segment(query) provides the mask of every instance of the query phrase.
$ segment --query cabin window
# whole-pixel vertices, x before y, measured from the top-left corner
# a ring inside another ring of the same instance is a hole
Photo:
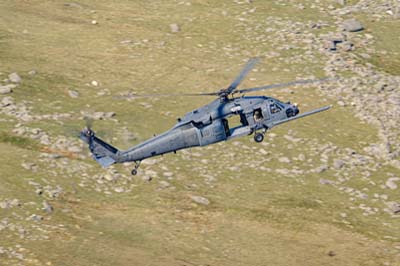
[[[199,129],[203,128],[204,126],[205,125],[201,122],[196,122],[192,121],[193,126],[194,126]]]
[[[271,114],[274,114],[280,112],[282,110],[280,106],[279,106],[275,103],[271,104],[270,103],[270,108]]]

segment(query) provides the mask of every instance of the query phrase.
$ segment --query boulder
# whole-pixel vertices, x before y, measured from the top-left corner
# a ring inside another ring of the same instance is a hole
[[[72,98],[78,98],[79,97],[79,93],[76,91],[72,90],[68,90],[68,95]]]
[[[14,88],[18,87],[14,84],[7,84],[9,85],[0,86],[0,94],[8,94],[12,92]]]
[[[170,29],[172,33],[177,33],[181,30],[179,25],[174,23],[175,24],[170,24]]]
[[[206,198],[201,196],[191,196],[191,199],[195,202],[199,204],[205,205],[209,205],[210,201]]]
[[[11,73],[8,77],[11,82],[16,83],[20,83],[22,80],[20,76],[16,73],[14,72],[15,73]]]
[[[342,25],[344,30],[345,30],[349,32],[355,32],[360,31],[364,29],[363,25],[358,21],[354,19],[347,19],[349,20],[345,20]]]

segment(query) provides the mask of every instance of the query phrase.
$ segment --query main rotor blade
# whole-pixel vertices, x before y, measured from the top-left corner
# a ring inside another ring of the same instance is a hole
[[[225,91],[228,94],[232,93],[242,81],[253,67],[259,62],[260,58],[251,58],[247,63],[235,80],[232,83]]]
[[[115,96],[114,98],[121,98],[125,99],[136,98],[148,98],[155,97],[153,98],[160,97],[178,97],[182,96],[186,97],[205,96],[218,96],[218,93],[212,92],[214,93],[170,93],[150,94],[137,94],[131,93],[124,95]]]
[[[288,87],[291,86],[303,84],[308,84],[324,82],[335,80],[332,78],[321,78],[323,79],[319,79],[311,80],[313,79],[304,80],[300,80],[284,83],[275,84],[259,87],[249,88],[236,91],[238,93],[245,93],[258,91],[276,88]]]

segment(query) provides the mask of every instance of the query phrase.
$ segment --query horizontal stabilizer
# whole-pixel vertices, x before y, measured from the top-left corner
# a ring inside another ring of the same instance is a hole
[[[93,154],[93,158],[104,168],[107,168],[108,167],[116,162],[113,158],[107,156],[99,158],[96,158]]]

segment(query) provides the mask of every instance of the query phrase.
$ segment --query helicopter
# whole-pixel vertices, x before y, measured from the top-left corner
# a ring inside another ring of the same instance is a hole
[[[259,60],[259,58],[252,58],[247,63],[237,77],[227,88],[211,93],[183,94],[175,94],[181,96],[218,96],[210,103],[192,111],[179,118],[176,124],[170,130],[149,139],[124,151],[120,151],[95,135],[94,131],[88,126],[80,132],[80,139],[87,143],[93,158],[104,168],[116,163],[135,162],[135,167],[130,173],[135,176],[142,160],[188,148],[208,145],[248,135],[254,134],[254,141],[258,143],[262,142],[267,131],[278,125],[314,114],[328,110],[331,106],[326,106],[300,114],[298,106],[289,102],[283,102],[275,98],[264,96],[247,96],[243,94],[247,93],[282,87],[320,82],[328,80],[327,78],[316,80],[299,80],[291,82],[237,90],[237,88],[242,81]],[[233,116],[240,116],[240,125],[231,128],[227,119]],[[242,94],[235,98],[234,94]],[[169,96],[163,94],[157,96]]]

